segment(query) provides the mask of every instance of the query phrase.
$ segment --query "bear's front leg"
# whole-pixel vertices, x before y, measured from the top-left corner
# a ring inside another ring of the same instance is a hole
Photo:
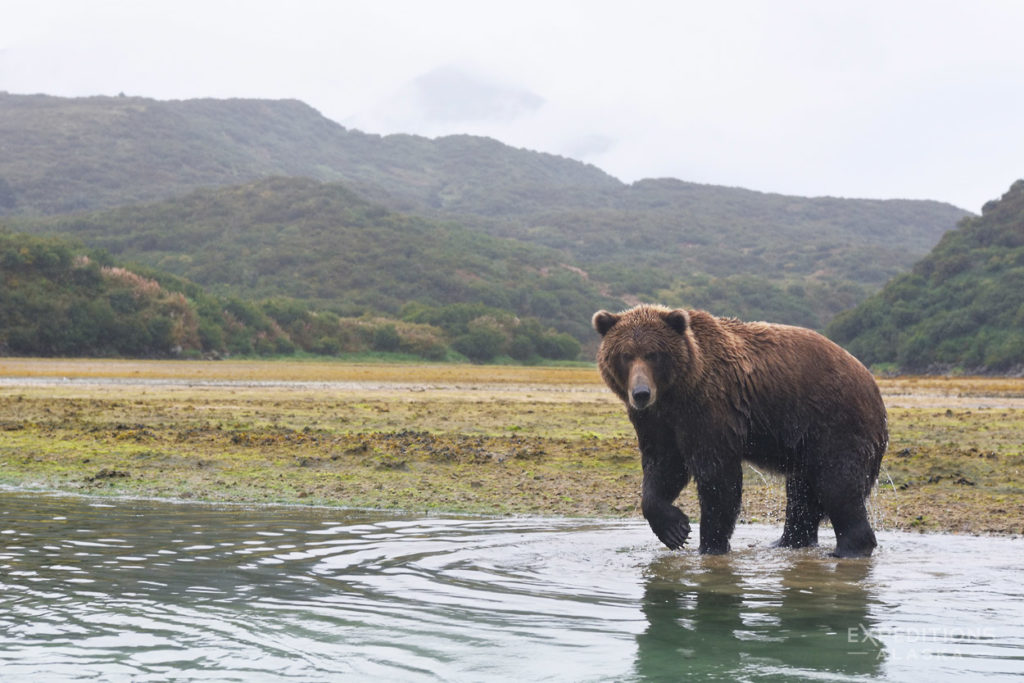
[[[689,536],[690,530],[689,517],[672,503],[689,480],[689,476],[681,460],[664,458],[656,460],[645,455],[643,459],[644,472],[641,507],[644,516],[656,536],[669,548],[675,550],[681,548]]]
[[[682,547],[690,533],[689,517],[672,504],[688,482],[690,477],[686,462],[680,455],[674,432],[668,424],[650,411],[639,411],[631,409],[629,413],[637,434],[643,470],[643,477],[641,509],[653,532],[667,547],[674,550]]]
[[[643,513],[652,530],[662,543],[672,550],[680,549],[688,538],[690,531],[689,517],[676,506],[659,501],[655,502],[645,498],[642,504]]]

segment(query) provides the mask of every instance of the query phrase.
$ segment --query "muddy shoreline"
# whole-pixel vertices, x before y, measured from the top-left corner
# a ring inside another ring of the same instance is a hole
[[[640,467],[632,429],[616,399],[601,385],[593,368],[491,368],[476,366],[392,366],[259,362],[193,364],[1,359],[0,364],[0,482],[11,487],[92,494],[250,503],[286,503],[446,512],[625,517],[639,516]],[[878,528],[975,533],[1022,534],[1024,525],[1024,380],[902,378],[880,381],[889,409],[892,438],[879,483],[869,502]],[[743,522],[781,523],[784,512],[784,481],[745,466]],[[694,518],[698,509],[692,485],[681,495],[680,504]]]

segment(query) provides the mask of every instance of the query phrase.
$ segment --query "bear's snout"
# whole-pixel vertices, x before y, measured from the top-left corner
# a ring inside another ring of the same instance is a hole
[[[634,407],[641,409],[645,407],[649,403],[651,395],[650,388],[645,385],[640,385],[632,389],[631,397]]]
[[[641,410],[651,405],[655,399],[655,391],[650,369],[646,363],[641,360],[637,360],[630,367],[628,390],[629,402],[634,409]]]

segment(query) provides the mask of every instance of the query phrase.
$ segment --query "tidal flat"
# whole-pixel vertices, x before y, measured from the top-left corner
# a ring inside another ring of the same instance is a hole
[[[345,363],[306,361],[156,361],[0,359],[0,484],[19,488],[101,495],[248,503],[281,503],[462,513],[622,517],[639,517],[640,465],[633,430],[619,401],[604,387],[594,367],[532,367]],[[1024,535],[1024,379],[923,377],[879,379],[889,412],[891,442],[869,507],[877,528]],[[784,481],[746,465],[741,522],[782,523],[785,506]],[[679,503],[695,519],[698,509],[693,485],[684,490]]]

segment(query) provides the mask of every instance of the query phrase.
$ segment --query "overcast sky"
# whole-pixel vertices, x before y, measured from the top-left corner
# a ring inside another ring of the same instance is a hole
[[[938,199],[975,211],[1024,175],[1024,2],[1013,0],[710,1],[616,2],[401,0],[324,1],[0,0],[0,91],[71,96],[124,93],[161,99],[208,97],[298,98],[345,126],[375,133],[406,132],[434,136],[455,133],[485,134],[515,146],[560,154],[591,163],[626,182],[656,176],[808,196]]]

